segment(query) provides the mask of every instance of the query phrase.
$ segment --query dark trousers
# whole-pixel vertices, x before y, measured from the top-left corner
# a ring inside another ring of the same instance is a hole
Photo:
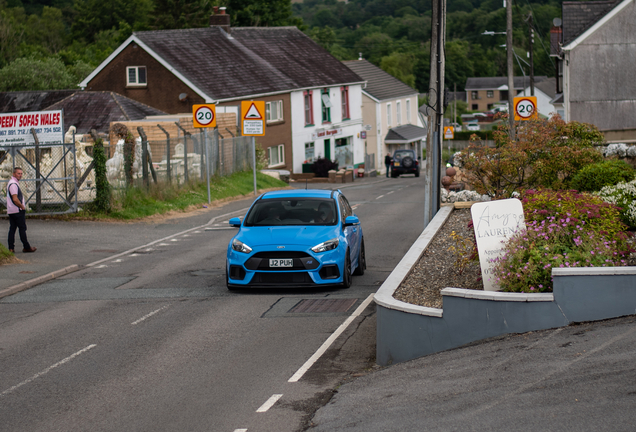
[[[389,177],[390,168],[390,164],[386,164],[386,177]]]
[[[10,227],[8,235],[8,243],[9,249],[15,250],[15,236],[16,228],[19,232],[19,236],[24,248],[29,250],[30,245],[27,239],[26,230],[27,232],[26,220],[25,216],[26,212],[21,210],[17,213],[13,214],[9,214]]]

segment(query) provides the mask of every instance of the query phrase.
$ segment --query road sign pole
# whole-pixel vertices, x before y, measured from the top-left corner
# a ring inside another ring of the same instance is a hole
[[[205,128],[204,131],[204,141],[206,160],[206,172],[207,186],[208,204],[211,204],[210,182],[210,171],[209,152],[207,134],[207,128]]]
[[[256,168],[256,158],[255,141],[255,137],[251,137],[252,156],[253,170],[253,172],[254,194],[257,195],[257,187]]]

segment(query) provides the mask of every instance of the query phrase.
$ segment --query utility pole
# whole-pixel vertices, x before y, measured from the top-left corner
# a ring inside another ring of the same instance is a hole
[[[507,27],[506,31],[507,39],[506,43],[507,51],[507,63],[508,85],[508,111],[510,130],[509,136],[511,140],[515,139],[514,107],[513,105],[514,95],[514,80],[513,57],[513,36],[512,31],[513,19],[512,0],[504,0],[504,4],[506,5]]]
[[[444,54],[445,32],[446,0],[432,0],[432,31],[431,38],[429,96],[428,104],[429,122],[427,145],[425,198],[424,207],[424,227],[426,227],[440,209],[441,167],[441,156],[443,131],[442,126],[444,110],[444,75],[445,61]]]
[[[535,96],[534,89],[534,76],[533,53],[534,35],[533,22],[533,18],[532,13],[529,14],[530,38],[529,54],[530,66],[530,82],[531,96]]]

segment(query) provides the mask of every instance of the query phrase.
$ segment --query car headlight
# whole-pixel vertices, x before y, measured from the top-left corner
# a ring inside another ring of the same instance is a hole
[[[319,244],[311,248],[312,252],[319,253],[335,249],[337,248],[339,244],[339,239],[335,238]]]
[[[236,239],[234,239],[231,246],[233,250],[244,253],[250,253],[252,250],[252,248],[240,241]]]

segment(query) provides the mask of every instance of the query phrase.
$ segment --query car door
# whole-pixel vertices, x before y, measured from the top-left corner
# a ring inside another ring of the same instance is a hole
[[[360,230],[359,226],[343,226],[347,216],[353,216],[353,210],[344,196],[340,195],[338,198],[344,234],[347,240],[350,250],[350,256],[352,264],[357,258],[359,251],[359,236]]]

